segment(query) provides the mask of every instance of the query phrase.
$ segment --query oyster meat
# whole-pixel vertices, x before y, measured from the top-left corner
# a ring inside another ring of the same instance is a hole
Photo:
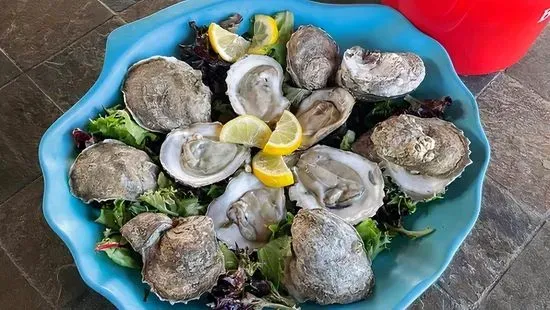
[[[156,132],[168,132],[173,129],[199,122],[210,122],[211,108],[211,91],[202,81],[202,74],[199,70],[195,70],[188,64],[173,57],[155,56],[135,63],[129,70],[122,89],[126,106],[136,122],[143,128]]]
[[[153,163],[149,156],[145,152],[129,146],[117,140],[107,139],[101,142],[89,146],[78,155],[69,171],[69,185],[72,194],[87,203],[94,201],[103,201],[121,199],[132,201],[136,201],[140,195],[149,190],[154,190],[157,185],[157,178],[160,171],[159,167]]]
[[[297,111],[295,114],[303,129],[301,149],[307,149],[318,142],[345,123],[352,111],[355,101],[354,97],[344,88],[332,88],[313,91],[310,96],[305,99],[301,102]]]
[[[161,164],[168,174],[182,184],[194,187],[200,187],[215,183],[228,177],[244,164],[250,161],[250,149],[242,145],[230,143],[219,142],[219,134],[222,128],[222,123],[214,122],[216,123],[196,123],[187,128],[183,128],[174,130],[167,136],[161,147],[159,156]]]
[[[284,77],[283,70],[280,64],[272,58],[268,56],[258,55],[246,55],[230,66],[226,80],[227,92],[231,105],[236,114],[240,115],[247,114],[253,115],[267,122],[276,121],[284,111],[291,103],[283,96],[282,85]]]
[[[346,304],[365,299],[371,292],[374,282],[374,277],[371,267],[371,263],[363,248],[363,242],[355,228],[337,216],[325,209],[317,209],[311,210],[301,209],[295,217],[291,227],[292,239],[292,255],[285,265],[283,283],[288,292],[299,302],[312,301],[322,305],[331,304]]]
[[[325,208],[353,225],[375,215],[377,210],[383,205],[384,191],[384,181],[381,170],[376,163],[370,161],[359,155],[326,146],[318,145],[311,148],[302,154],[295,167],[292,168],[297,182],[289,190],[289,197],[301,207],[307,209]]]
[[[355,147],[356,152],[374,152],[381,161],[381,165],[385,171],[400,188],[405,193],[415,200],[422,200],[431,198],[444,192],[447,185],[461,175],[466,166],[471,163],[469,146],[470,142],[459,129],[449,122],[436,118],[422,118],[404,114],[392,117],[378,124],[369,136],[368,133],[356,142],[369,146],[365,148]],[[365,144],[364,140],[370,140]]]
[[[267,187],[252,174],[246,172],[242,172],[230,181],[223,195],[212,201],[207,210],[207,216],[212,218],[218,239],[224,242],[230,249],[242,248],[256,249],[266,244],[269,240],[271,236],[271,232],[267,226],[278,223],[286,216],[285,199],[283,188],[273,188]]]
[[[147,257],[147,250],[152,246],[157,243],[162,233],[172,228],[173,221],[166,215],[162,213],[155,213],[145,212],[138,215],[127,222],[120,230],[122,235],[130,244],[135,251],[141,254],[144,261]]]
[[[205,216],[192,216],[184,218],[179,218],[174,221],[174,227],[164,233],[158,242],[148,250],[148,255],[142,271],[143,282],[149,284],[152,290],[162,301],[168,301],[172,304],[177,303],[186,303],[191,300],[196,299],[213,288],[217,282],[219,276],[225,272],[223,256],[214,232],[212,220]]]
[[[329,81],[336,71],[339,64],[339,48],[335,41],[323,30],[314,26],[309,25],[305,26],[300,26],[292,35],[290,39],[287,43],[287,70],[291,76],[296,86],[310,90],[320,89],[326,87]]]
[[[425,76],[425,67],[423,61],[418,55],[411,53],[397,53],[368,51],[363,48],[358,46],[354,46],[344,52],[343,59],[336,75],[336,80],[337,84],[348,89],[358,100],[369,101],[379,101],[404,96],[417,88],[423,80]]]

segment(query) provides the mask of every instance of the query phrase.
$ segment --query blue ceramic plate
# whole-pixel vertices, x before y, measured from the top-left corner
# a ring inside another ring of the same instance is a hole
[[[479,213],[483,179],[489,160],[489,146],[481,125],[475,99],[457,76],[448,55],[442,46],[416,29],[402,15],[387,7],[376,5],[336,5],[315,3],[304,0],[285,1],[265,0],[217,0],[209,1],[189,0],[168,8],[142,20],[118,28],[109,35],[103,69],[99,79],[83,98],[53,124],[42,138],[39,149],[40,162],[45,180],[43,208],[47,222],[69,247],[81,275],[87,284],[111,301],[118,309],[162,309],[170,306],[151,295],[145,303],[143,297],[145,286],[141,283],[139,272],[117,266],[103,254],[96,254],[93,249],[101,235],[102,227],[92,221],[98,216],[96,211],[70,195],[68,184],[68,170],[76,155],[70,133],[74,127],[85,127],[88,120],[102,112],[103,107],[121,103],[120,87],[129,66],[139,60],[155,55],[178,55],[178,44],[185,40],[193,40],[187,23],[194,19],[199,25],[221,20],[235,12],[242,14],[246,20],[256,13],[273,13],[283,10],[291,10],[296,16],[296,25],[311,24],[324,28],[337,41],[342,51],[354,45],[387,51],[409,51],[419,54],[424,61],[427,69],[426,79],[414,95],[421,97],[437,97],[449,95],[457,102],[449,109],[449,117],[470,138],[473,164],[468,167],[462,177],[451,185],[445,199],[421,208],[406,224],[413,228],[435,227],[437,231],[428,237],[413,241],[398,238],[387,251],[378,256],[374,262],[376,285],[373,295],[367,300],[346,306],[331,306],[330,309],[403,309],[421,295],[442,273],[474,224]],[[176,307],[189,309],[204,308],[204,304],[197,302]],[[318,307],[314,305],[304,305],[306,309]]]

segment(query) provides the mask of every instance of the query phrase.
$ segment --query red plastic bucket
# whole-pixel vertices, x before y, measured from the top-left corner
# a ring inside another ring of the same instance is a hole
[[[523,57],[550,19],[550,0],[435,0],[384,0],[381,2],[398,10],[410,20],[416,27],[437,40],[446,48],[452,59],[458,73],[468,75],[475,75],[491,73],[504,69],[515,63]]]

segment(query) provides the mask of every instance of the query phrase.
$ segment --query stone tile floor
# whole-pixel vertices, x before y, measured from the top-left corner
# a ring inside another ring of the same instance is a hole
[[[113,308],[110,304],[83,283],[68,251],[43,220],[41,209],[42,181],[37,161],[37,145],[42,134],[49,125],[83,95],[99,74],[103,60],[104,44],[109,32],[120,25],[141,18],[178,1],[174,0],[0,0],[0,154],[0,230],[0,304],[7,309],[96,309]],[[485,185],[481,215],[474,229],[441,279],[413,305],[411,309],[550,309],[550,295],[546,292],[550,282],[550,226],[546,221],[550,213],[550,83],[550,31],[548,27],[524,59],[504,72],[480,77],[462,77],[477,98],[483,123],[492,147],[492,160]],[[373,1],[343,0],[338,2],[352,3]]]

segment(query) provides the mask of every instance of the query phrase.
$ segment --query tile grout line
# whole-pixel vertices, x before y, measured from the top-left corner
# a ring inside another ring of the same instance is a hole
[[[524,84],[522,81],[507,73],[505,73],[507,77],[511,78],[522,86],[529,91],[532,92],[543,99],[545,101],[550,101],[550,98],[548,98],[544,95],[543,95],[529,85]]]
[[[494,76],[493,76],[491,80],[483,87],[482,88],[475,97],[477,102],[477,98],[489,87],[492,82],[496,80],[496,78],[503,74],[504,72],[505,71],[500,71]]]
[[[19,189],[15,192],[7,197],[6,198],[5,200],[0,202],[0,208],[6,203],[10,200],[16,195],[28,186],[36,181],[41,178],[42,178],[42,173],[40,172],[37,177],[31,180],[31,181],[24,185]]]
[[[35,87],[37,87],[40,92],[44,95],[45,95],[48,100],[50,100],[53,105],[58,109],[59,109],[62,114],[65,113],[65,110],[60,107],[42,88],[26,73],[24,73],[24,77],[25,76],[32,82]]]
[[[0,240],[0,248],[6,255],[10,261],[17,269],[21,275],[25,280],[43,299],[43,300],[53,308],[55,307],[47,297],[43,294],[41,290],[39,290],[33,282],[30,277],[19,265]],[[8,202],[19,193],[41,178],[43,176],[40,174],[39,176],[27,184],[0,204],[0,207]]]
[[[521,246],[519,248],[515,253],[512,253],[512,258],[508,262],[504,270],[482,293],[478,300],[472,304],[476,307],[479,307],[483,301],[487,298],[494,288],[499,284],[501,280],[506,274],[512,266],[516,261],[519,256],[523,253],[525,249],[535,238],[542,229],[545,224],[546,224],[546,220],[543,219],[539,225],[530,236],[528,240]]]
[[[4,88],[6,85],[10,84],[19,77],[23,74],[23,71],[18,65],[15,61],[15,60],[10,57],[1,47],[0,49],[0,53],[4,55],[16,68],[19,71],[17,75],[12,78],[2,85],[0,85],[0,90]]]
[[[97,2],[98,2],[107,9],[110,13],[114,15],[118,15],[118,14],[102,1],[101,0],[97,0]]]

